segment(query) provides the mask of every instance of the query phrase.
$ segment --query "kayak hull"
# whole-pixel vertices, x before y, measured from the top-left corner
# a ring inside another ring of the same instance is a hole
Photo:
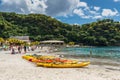
[[[63,63],[64,64],[60,63],[62,64],[50,63],[37,63],[37,66],[39,66],[51,68],[78,68],[87,66],[91,63],[89,61],[87,62],[82,62],[74,64],[69,64],[65,63],[67,64]]]

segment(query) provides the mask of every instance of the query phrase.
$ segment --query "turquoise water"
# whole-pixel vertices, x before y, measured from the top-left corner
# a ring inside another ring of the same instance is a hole
[[[62,49],[62,51],[68,54],[77,55],[82,55],[86,56],[90,55],[91,52],[92,56],[92,57],[97,58],[107,58],[116,60],[120,61],[120,47],[79,47],[77,48],[66,48]]]

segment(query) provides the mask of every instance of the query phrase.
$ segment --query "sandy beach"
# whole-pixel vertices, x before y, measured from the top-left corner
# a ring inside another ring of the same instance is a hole
[[[33,63],[27,61],[21,58],[23,57],[20,57],[26,54],[18,54],[11,55],[9,51],[1,51],[0,54],[0,80],[120,80],[120,66],[118,65],[115,66],[111,65],[102,65],[92,64],[92,63],[88,66],[84,68],[51,68],[35,67],[37,66]],[[31,52],[27,53],[27,54],[31,54],[35,53],[39,54],[43,54],[45,55],[49,53],[40,53],[33,51],[35,52]],[[51,55],[50,53],[49,55]]]

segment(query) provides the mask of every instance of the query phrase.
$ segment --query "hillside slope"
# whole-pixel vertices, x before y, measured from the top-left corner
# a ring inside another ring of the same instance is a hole
[[[48,16],[41,14],[30,14],[26,15],[24,14],[8,13],[4,12],[0,12],[0,37],[7,38],[8,38],[11,36],[23,36],[27,35],[31,37],[29,38],[32,40],[42,41],[40,40],[48,40],[52,39],[63,40],[66,42],[69,42],[82,43],[85,45],[103,46],[120,45],[120,22],[115,21],[111,19],[108,19],[98,20],[95,22],[90,23],[88,24],[84,24],[80,26],[81,25],[72,25],[64,23],[61,22],[56,19],[49,16]]]

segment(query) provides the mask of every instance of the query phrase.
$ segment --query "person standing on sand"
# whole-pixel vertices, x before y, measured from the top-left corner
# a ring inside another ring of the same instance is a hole
[[[21,48],[22,47],[18,46],[18,53],[21,53]]]
[[[15,54],[15,50],[13,45],[11,48],[11,51],[12,49],[11,54]]]
[[[26,46],[24,44],[24,51],[26,54]]]

